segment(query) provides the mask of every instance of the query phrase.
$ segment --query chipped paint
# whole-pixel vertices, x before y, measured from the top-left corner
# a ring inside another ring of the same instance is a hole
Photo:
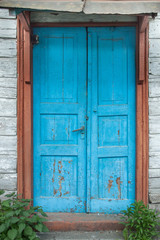
[[[60,198],[62,195],[62,181],[64,181],[64,177],[62,175],[59,181],[59,188]]]
[[[52,181],[54,184],[55,176],[55,168],[56,160],[54,158],[53,169],[53,174]]]
[[[68,191],[63,194],[64,196],[69,194],[71,192]]]
[[[113,180],[108,180],[108,182],[109,182],[107,187],[108,191],[109,194],[110,192],[110,190],[112,186]]]
[[[55,188],[54,190],[54,195],[56,195],[57,194],[57,190]]]
[[[55,140],[55,129],[52,129],[53,135],[53,140]]]
[[[121,186],[120,186],[122,182],[121,180],[120,182],[120,178],[119,176],[116,180],[117,186],[118,184],[118,190],[119,194],[118,195],[118,199],[121,199]]]
[[[58,170],[59,174],[61,174],[63,166],[62,167],[62,162],[60,161],[58,161]]]

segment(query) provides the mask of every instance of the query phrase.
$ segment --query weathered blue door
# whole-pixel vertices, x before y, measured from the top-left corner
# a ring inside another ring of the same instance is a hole
[[[128,205],[134,201],[135,197],[135,28],[131,27],[103,27],[99,28],[35,28],[33,33],[39,35],[39,44],[34,46],[33,57],[33,126],[34,148],[34,204],[43,206],[44,211],[53,212],[97,212],[118,213]]]
[[[52,212],[85,212],[86,188],[86,118],[86,67],[86,32],[85,28],[41,28],[34,29],[34,33],[39,35],[39,44],[34,46],[33,59],[33,112],[34,159],[34,204],[42,206],[45,211]],[[72,131],[81,128],[83,129],[75,132]]]
[[[88,178],[88,211],[93,212],[97,212],[118,213],[128,205],[134,201],[135,197],[135,105],[135,32],[135,28],[123,27],[113,27],[109,28],[88,28],[88,62],[89,98],[92,101],[88,107],[89,116],[91,121],[90,124],[88,143],[90,142],[90,148],[88,168],[90,178]]]

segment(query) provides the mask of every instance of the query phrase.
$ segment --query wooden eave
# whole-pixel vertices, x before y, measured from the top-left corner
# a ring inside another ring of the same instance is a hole
[[[109,0],[111,1],[103,0],[48,0],[44,1],[40,0],[23,0],[19,1],[13,0],[0,0],[0,7],[7,8],[13,8],[25,10],[25,9],[30,10],[43,10],[58,11],[79,12],[83,12],[87,14],[126,14],[150,14],[160,12],[160,1],[146,0],[141,1],[139,0],[128,1],[124,0]]]

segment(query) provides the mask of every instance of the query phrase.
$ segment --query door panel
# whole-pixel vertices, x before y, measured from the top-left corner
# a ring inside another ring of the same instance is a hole
[[[34,157],[34,204],[43,206],[44,211],[51,212],[85,212],[86,184],[86,139],[85,130],[76,132],[72,131],[86,125],[85,118],[86,110],[86,28],[35,28],[33,33],[39,35],[39,44],[34,46],[33,55],[33,111]]]
[[[90,167],[88,195],[90,195],[87,206],[88,211],[93,212],[119,213],[122,209],[126,209],[126,206],[134,201],[135,197],[135,28],[122,27],[118,28],[108,27],[110,28],[88,28],[88,46],[89,82],[89,88],[91,103],[88,110],[88,114],[90,119],[90,134],[91,134],[89,150],[91,155],[89,169]]]

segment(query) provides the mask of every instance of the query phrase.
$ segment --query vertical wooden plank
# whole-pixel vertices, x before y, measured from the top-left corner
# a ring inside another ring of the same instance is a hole
[[[145,32],[145,69],[146,67],[145,76],[145,81],[143,85],[143,200],[145,204],[148,204],[148,176],[149,160],[148,162],[149,156],[149,144],[148,121],[148,46],[148,26]]]
[[[139,82],[143,82],[145,79],[145,70],[146,72],[145,63],[145,32],[140,32],[139,35]]]
[[[142,173],[143,165],[142,161],[143,159],[142,148],[143,144],[142,127],[142,111],[141,113],[142,105],[142,85],[138,84],[137,87],[137,118],[136,135],[137,138],[136,143],[136,179],[136,200],[142,200],[143,193],[142,186],[143,188],[143,184],[142,177],[143,179]]]
[[[25,17],[18,16],[18,33],[17,37],[18,43],[18,97],[17,122],[18,130],[17,128],[18,142],[17,148],[18,154],[18,164],[17,168],[18,174],[18,193],[22,194],[24,198],[32,198],[32,93],[31,84],[26,84],[25,82],[30,83],[30,60],[31,62],[30,55],[30,32],[26,32],[26,26],[28,26],[29,21],[29,13],[25,11],[24,15]],[[24,21],[28,21],[28,23],[24,23]]]
[[[140,33],[145,32],[146,29],[149,21],[149,17],[147,16],[140,16],[139,19],[139,29]]]
[[[27,83],[31,83],[31,75],[30,68],[31,58],[30,60],[31,54],[30,56],[31,49],[30,36],[30,32],[27,31],[29,30],[25,28],[24,31],[24,116],[24,150],[25,148],[24,155],[24,184],[24,197],[27,198],[31,199],[32,197],[32,97],[32,85]],[[29,12],[24,12],[25,19],[28,27],[28,24],[30,27],[30,16]]]
[[[30,50],[30,32],[24,31],[24,64],[25,68],[24,69],[25,83],[30,83],[31,79],[31,65],[30,67],[31,62],[31,58],[29,48]]]
[[[148,135],[148,25],[147,28],[144,32],[139,32],[139,63],[137,67],[139,71],[138,77],[137,80],[137,156],[136,177],[136,200],[142,200],[146,205],[148,202],[148,159],[149,153],[148,140],[149,142]],[[140,30],[140,25],[139,28]]]
[[[17,19],[17,38],[18,42],[17,47],[17,63],[18,69],[17,67],[18,72],[17,91],[17,100],[18,98],[17,105],[17,188],[18,194],[23,194],[23,184],[24,186],[23,177],[23,43],[23,31],[21,23],[19,17]]]

